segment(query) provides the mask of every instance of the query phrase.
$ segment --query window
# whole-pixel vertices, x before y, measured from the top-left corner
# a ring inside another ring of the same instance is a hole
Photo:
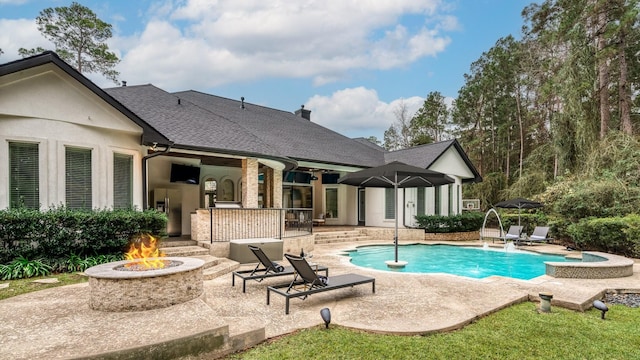
[[[9,142],[9,186],[10,190],[9,197],[9,207],[13,208],[22,206],[31,209],[38,209],[40,204],[39,201],[39,151],[38,144]]]
[[[80,149],[67,147],[65,153],[65,169],[66,191],[66,205],[69,209],[88,210],[92,209],[92,191],[91,156],[91,149]]]
[[[441,188],[440,186],[436,186],[434,189],[434,200],[435,210],[434,214],[436,215],[440,215],[441,213]]]
[[[338,189],[334,188],[327,188],[325,191],[326,213],[326,218],[338,218]]]
[[[421,188],[417,188],[417,215],[425,215],[426,213],[425,194],[426,192],[424,187],[419,187]]]
[[[394,189],[392,188],[385,188],[385,219],[395,219],[396,205],[396,199],[394,195]]]
[[[124,154],[120,154],[114,153],[113,165],[114,171],[113,185],[114,209],[129,209],[133,207],[133,156]]]

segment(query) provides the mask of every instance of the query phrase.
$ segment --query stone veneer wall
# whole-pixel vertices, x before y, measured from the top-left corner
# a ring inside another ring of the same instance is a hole
[[[625,257],[616,255],[597,252],[582,252],[582,262],[545,262],[546,270],[546,275],[552,276],[558,278],[600,279],[625,277],[633,275],[633,267],[634,261]]]
[[[393,240],[395,233],[395,228],[360,228],[360,232],[370,237],[374,240],[383,240],[388,239]],[[399,228],[398,231],[398,236],[401,241],[411,240],[420,241],[424,240],[424,229],[413,229]]]
[[[429,241],[470,241],[479,240],[479,231],[472,231],[470,232],[465,232],[443,233],[425,233],[424,240]]]
[[[214,243],[217,241],[228,241],[232,239],[239,239],[259,237],[271,237],[278,238],[280,235],[280,231],[284,232],[284,218],[280,216],[279,209],[257,209],[254,211],[245,211],[242,209],[213,209],[213,227]],[[198,209],[195,213],[191,213],[191,239],[199,241],[210,241],[211,232],[211,223],[209,209]],[[281,229],[277,226],[271,227],[265,227],[265,224],[277,224],[281,218]],[[223,234],[228,238],[224,239],[216,238],[216,234]],[[255,229],[259,229],[260,233],[256,234]]]
[[[205,263],[201,260],[195,259],[199,262],[197,267],[190,267],[182,271],[177,271],[173,268],[142,271],[125,271],[111,270],[114,276],[102,276],[101,273],[110,269],[98,270],[97,277],[91,275],[91,268],[86,272],[89,277],[90,296],[89,305],[91,309],[101,311],[116,312],[140,311],[167,307],[182,303],[204,296],[202,266]],[[95,267],[115,266],[126,261],[99,265]],[[156,274],[155,276],[134,276],[144,272]],[[170,273],[163,273],[163,270],[170,270]]]

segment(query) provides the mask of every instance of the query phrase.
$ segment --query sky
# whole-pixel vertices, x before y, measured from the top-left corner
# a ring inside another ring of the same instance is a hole
[[[464,84],[464,74],[471,72],[469,66],[501,38],[512,35],[519,40],[523,23],[521,12],[533,0],[159,0],[77,0],[80,4],[89,8],[102,20],[113,26],[113,36],[108,42],[109,47],[121,60],[115,69],[120,72],[119,79],[129,85],[152,84],[169,92],[194,90],[238,100],[243,96],[246,102],[292,112],[303,106],[311,112],[311,120],[349,137],[375,137],[382,142],[384,133],[395,120],[398,107],[403,103],[411,116],[419,109],[430,92],[439,92],[450,102]],[[34,20],[44,8],[71,5],[71,0],[0,0],[0,63],[19,59],[18,48],[55,48],[40,33]],[[99,74],[84,74],[102,88],[117,86]]]

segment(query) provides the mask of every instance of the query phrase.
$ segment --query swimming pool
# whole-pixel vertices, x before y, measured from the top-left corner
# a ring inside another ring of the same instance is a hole
[[[383,245],[363,246],[348,252],[354,265],[380,270],[413,273],[444,273],[475,278],[483,278],[495,275],[529,280],[545,274],[545,261],[563,262],[568,261],[576,261],[559,255],[549,255],[517,250],[507,251],[502,249],[440,245],[413,244],[398,246],[398,260],[407,261],[406,267],[397,269],[388,268],[385,261],[394,259],[394,245]]]

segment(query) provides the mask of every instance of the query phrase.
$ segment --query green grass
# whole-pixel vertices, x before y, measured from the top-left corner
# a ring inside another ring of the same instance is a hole
[[[262,344],[250,350],[229,356],[225,359],[432,359],[620,359],[640,359],[640,310],[620,305],[611,305],[604,321],[600,319],[600,311],[592,310],[582,313],[556,307],[548,314],[541,314],[536,311],[536,303],[519,304],[486,317],[458,331],[424,336],[400,336],[375,334],[352,330],[332,325],[328,331],[322,326],[302,330]]]
[[[31,292],[45,289],[55,287],[79,283],[88,281],[87,277],[76,273],[62,273],[53,275],[36,277],[14,280],[0,281],[0,284],[8,283],[10,287],[6,288],[0,289],[0,300],[6,299],[15,296]],[[34,280],[40,279],[44,279],[47,278],[57,278],[60,282],[51,284],[46,284],[34,283]]]

